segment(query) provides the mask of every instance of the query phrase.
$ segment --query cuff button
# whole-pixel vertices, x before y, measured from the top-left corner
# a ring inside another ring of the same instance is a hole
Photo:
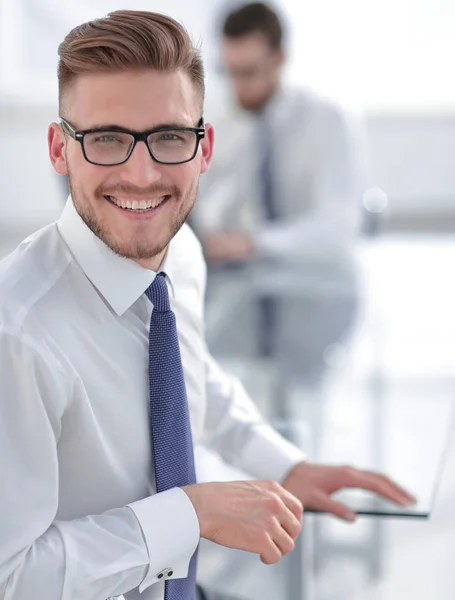
[[[157,578],[160,579],[164,579],[166,580],[172,577],[173,573],[174,573],[172,568],[166,568],[157,574]]]

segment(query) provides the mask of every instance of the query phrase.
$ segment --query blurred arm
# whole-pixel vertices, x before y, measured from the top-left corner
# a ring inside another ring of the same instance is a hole
[[[269,258],[289,260],[302,258],[337,257],[349,247],[358,231],[360,222],[363,169],[360,161],[358,139],[342,114],[334,110],[329,110],[326,114],[319,127],[315,129],[311,143],[320,154],[317,159],[313,180],[314,208],[299,219],[262,223],[255,232],[254,239],[259,255]],[[299,190],[295,189],[295,203],[299,202]]]

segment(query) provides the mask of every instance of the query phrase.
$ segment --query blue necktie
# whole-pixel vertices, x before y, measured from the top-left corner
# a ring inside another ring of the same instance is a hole
[[[273,172],[273,137],[263,118],[260,122],[261,132],[261,150],[259,171],[260,185],[260,195],[265,216],[267,221],[275,221],[279,216],[275,195]]]
[[[258,122],[259,129],[260,149],[259,176],[259,186],[261,202],[264,215],[266,221],[272,222],[279,218],[279,212],[276,200],[274,175],[273,137],[271,129],[267,121],[265,116],[261,115]],[[258,338],[259,352],[262,357],[273,357],[275,349],[276,327],[278,306],[276,298],[265,295],[259,298],[259,333]]]
[[[196,483],[193,447],[187,398],[181,357],[177,332],[175,315],[170,307],[168,291],[164,274],[160,272],[145,293],[153,304],[153,310],[150,323],[149,348],[150,412],[152,442],[155,467],[156,488],[158,493],[176,487],[180,487]],[[196,572],[197,552],[195,552],[190,563],[188,577],[183,579],[168,580],[165,584],[165,600],[194,600],[196,588]]]

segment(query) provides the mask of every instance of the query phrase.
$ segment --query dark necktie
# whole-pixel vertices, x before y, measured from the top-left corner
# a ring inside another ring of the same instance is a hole
[[[274,173],[273,138],[269,127],[263,117],[260,121],[260,163],[259,167],[260,193],[263,211],[267,221],[271,221],[276,220],[279,216],[275,194],[275,183],[273,175]]]
[[[176,487],[180,487],[196,483],[193,447],[187,398],[181,357],[177,332],[175,315],[170,307],[168,291],[164,274],[160,272],[145,293],[153,304],[153,310],[150,324],[149,347],[150,412],[152,441],[155,469],[156,488],[158,493]],[[168,580],[165,584],[165,600],[194,600],[196,588],[196,572],[197,550],[190,561],[188,577],[183,579]]]
[[[260,135],[259,189],[262,208],[266,221],[271,222],[279,218],[279,214],[275,190],[274,171],[273,138],[272,133],[265,117],[261,116],[259,121]],[[260,355],[264,357],[272,357],[274,353],[274,343],[277,331],[276,326],[278,305],[276,299],[270,296],[263,296],[259,298],[259,331],[258,342]]]

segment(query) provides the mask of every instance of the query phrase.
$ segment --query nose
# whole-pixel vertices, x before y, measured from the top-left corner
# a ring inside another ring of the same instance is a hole
[[[129,158],[122,166],[120,177],[123,181],[127,181],[139,187],[146,187],[161,180],[162,176],[162,165],[153,160],[145,143],[139,140]]]

